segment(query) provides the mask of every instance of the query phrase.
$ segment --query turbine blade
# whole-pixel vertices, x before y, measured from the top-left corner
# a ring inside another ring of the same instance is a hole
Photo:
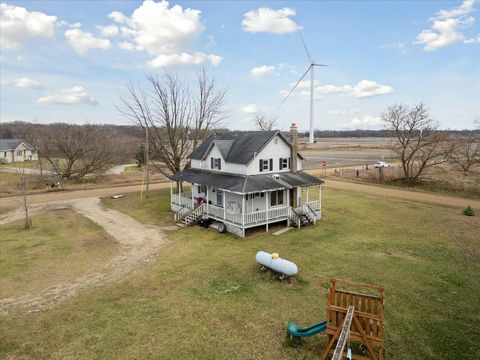
[[[298,30],[298,33],[300,37],[303,44],[305,50],[307,54],[308,58],[311,64],[312,62],[313,64],[313,61],[311,57],[305,42],[303,37],[300,30],[299,32]]]
[[[310,64],[313,66],[328,67],[328,65],[314,63]]]
[[[298,85],[309,71],[310,71],[311,65],[310,65],[305,72],[300,78],[288,94],[282,101],[277,108],[278,109],[283,105],[290,95],[291,95]]]

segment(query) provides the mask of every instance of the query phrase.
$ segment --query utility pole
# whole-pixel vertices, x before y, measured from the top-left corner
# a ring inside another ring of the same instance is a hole
[[[146,179],[146,190],[145,197],[148,198],[149,196],[149,131],[148,124],[146,124],[146,131],[145,150],[145,159]]]

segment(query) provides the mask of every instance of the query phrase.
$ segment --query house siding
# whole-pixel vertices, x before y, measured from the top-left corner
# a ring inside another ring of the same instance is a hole
[[[291,154],[291,149],[289,145],[285,142],[281,136],[276,135],[254,158],[249,164],[247,170],[247,175],[253,175],[269,173],[286,172],[291,170],[289,168],[283,169],[279,169],[279,158],[290,158]],[[272,170],[259,171],[259,161],[263,159],[264,160],[273,159]],[[297,160],[297,170],[302,170],[302,160],[298,155]]]
[[[194,168],[207,170],[211,171],[215,171],[232,173],[244,175],[247,174],[247,166],[245,165],[233,163],[231,162],[227,163],[221,154],[217,146],[214,145],[204,160],[200,160],[194,159],[191,160],[191,167]],[[211,168],[211,157],[216,158],[221,158],[221,170]]]
[[[16,149],[2,150],[0,152],[0,159],[7,163],[20,162],[38,160],[38,155],[32,152],[28,147],[21,143]],[[20,154],[17,153],[20,152]]]

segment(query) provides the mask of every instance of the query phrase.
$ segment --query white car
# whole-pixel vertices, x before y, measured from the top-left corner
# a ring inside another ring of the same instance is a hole
[[[389,163],[381,161],[379,161],[375,163],[374,167],[377,168],[387,168],[391,166]]]

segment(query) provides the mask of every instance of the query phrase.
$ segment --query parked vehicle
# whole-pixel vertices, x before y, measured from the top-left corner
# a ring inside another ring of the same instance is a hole
[[[391,166],[389,163],[381,161],[377,161],[379,162],[376,162],[374,166],[376,167],[374,168],[387,168]]]

